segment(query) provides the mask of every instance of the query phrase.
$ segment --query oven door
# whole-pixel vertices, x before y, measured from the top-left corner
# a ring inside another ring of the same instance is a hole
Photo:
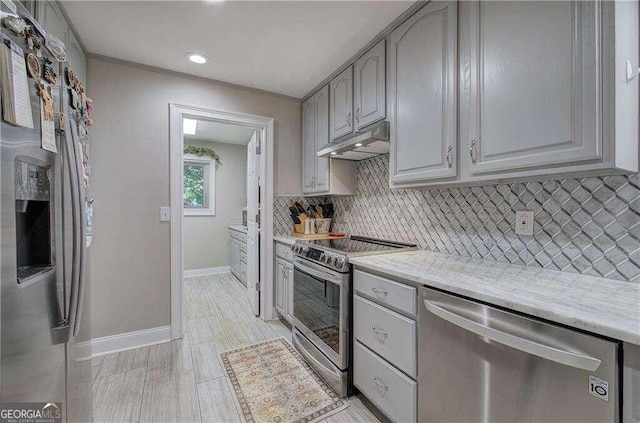
[[[332,270],[298,257],[294,261],[294,296],[293,325],[306,337],[338,367],[342,370],[346,370],[348,363],[347,351],[348,331],[347,319],[348,313],[349,276]]]

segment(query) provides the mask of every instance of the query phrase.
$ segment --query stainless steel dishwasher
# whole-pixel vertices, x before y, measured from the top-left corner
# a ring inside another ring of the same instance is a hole
[[[619,343],[565,328],[423,287],[420,292],[419,314],[418,387],[418,421],[423,422],[537,422],[619,422],[620,414],[618,353]]]

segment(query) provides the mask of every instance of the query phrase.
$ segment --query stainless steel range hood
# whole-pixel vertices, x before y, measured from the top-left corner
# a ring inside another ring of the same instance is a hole
[[[366,159],[380,155],[389,153],[389,121],[382,121],[366,128],[364,132],[357,132],[353,134],[345,140],[340,140],[334,143],[330,143],[322,147],[317,153],[317,157],[327,157],[331,158],[357,161]]]

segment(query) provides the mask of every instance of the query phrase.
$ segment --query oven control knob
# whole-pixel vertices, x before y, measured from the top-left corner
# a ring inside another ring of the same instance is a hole
[[[334,260],[334,265],[338,268],[342,268],[343,264],[343,259],[338,257],[337,256]]]
[[[327,259],[327,255],[325,253],[321,253],[319,257],[319,261],[325,263],[326,263]]]

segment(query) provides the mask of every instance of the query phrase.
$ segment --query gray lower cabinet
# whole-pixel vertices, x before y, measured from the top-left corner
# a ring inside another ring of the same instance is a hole
[[[274,277],[275,285],[275,306],[276,310],[280,316],[290,323],[292,323],[293,311],[293,258],[290,246],[282,243],[276,242],[276,246],[275,273]]]
[[[412,16],[391,33],[389,40],[389,90],[391,135],[390,158],[390,186],[395,187],[427,181],[454,178],[457,174],[456,152],[457,130],[456,66],[457,46],[457,4],[453,2],[431,2]]]
[[[354,344],[354,385],[378,408],[394,422],[417,422],[417,331],[416,314],[417,292],[416,288],[356,269],[354,273],[354,308],[353,312]]]

